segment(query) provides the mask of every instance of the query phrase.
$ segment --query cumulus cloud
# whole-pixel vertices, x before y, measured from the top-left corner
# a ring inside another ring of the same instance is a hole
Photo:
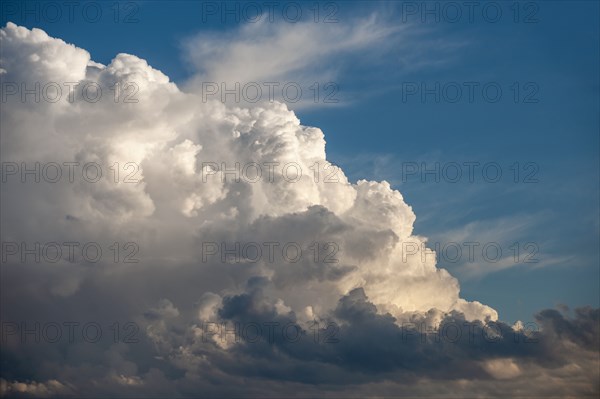
[[[426,238],[413,235],[414,213],[401,194],[384,181],[348,181],[343,171],[327,164],[324,133],[318,128],[304,126],[285,104],[273,101],[242,108],[207,100],[191,86],[184,91],[135,55],[119,54],[106,66],[93,62],[89,53],[43,33],[9,24],[0,31],[3,99],[1,114],[3,178],[1,197],[3,241],[17,244],[80,242],[72,257],[66,250],[52,262],[37,262],[32,254],[23,257],[21,247],[3,247],[7,256],[2,265],[3,395],[18,392],[66,396],[126,394],[194,395],[254,395],[295,391],[318,392],[314,384],[323,384],[338,393],[371,392],[375,383],[382,395],[394,386],[427,379],[465,385],[476,391],[485,389],[482,381],[509,381],[519,385],[531,377],[556,381],[567,394],[597,392],[597,382],[584,369],[598,366],[593,354],[598,338],[598,310],[580,309],[573,320],[551,310],[540,313],[541,331],[518,330],[499,321],[497,311],[483,304],[461,298],[458,281],[445,270],[437,268],[433,257],[404,257],[405,245],[426,243]],[[105,334],[96,342],[83,332],[84,341],[24,342],[19,331],[25,327],[65,322],[97,323]],[[242,63],[255,49],[248,41],[221,51],[217,42],[205,37],[204,51],[219,53],[207,67],[215,74],[221,62]],[[53,102],[12,93],[16,87],[34,88],[36,84],[76,82],[73,98],[65,95]],[[342,49],[368,45],[371,39],[389,33],[371,22],[352,32],[338,32],[344,39]],[[272,326],[276,333],[252,342],[227,339],[255,326]],[[460,327],[461,337],[439,342],[422,331],[442,331]],[[63,178],[53,184],[43,172],[50,163],[63,165]],[[89,241],[102,249],[102,256],[92,261],[79,249]],[[104,94],[91,102],[81,87],[95,82]],[[91,163],[102,170],[102,178],[95,182],[80,169]],[[136,102],[117,100],[115,87],[131,89]],[[294,73],[296,62],[286,65],[284,57],[268,68]],[[279,34],[275,45],[288,50],[293,36]],[[38,162],[40,171],[22,175],[23,167],[34,168]],[[65,163],[74,162],[72,180]],[[253,378],[243,390],[235,384]],[[321,54],[303,54],[307,61]],[[345,392],[346,384],[359,386]]]

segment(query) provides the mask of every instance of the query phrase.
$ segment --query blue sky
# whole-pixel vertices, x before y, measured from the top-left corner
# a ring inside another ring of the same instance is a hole
[[[299,107],[296,112],[303,124],[320,127],[326,135],[328,158],[342,167],[353,182],[362,178],[387,181],[400,190],[417,215],[415,232],[439,243],[472,241],[499,242],[506,255],[512,242],[538,244],[538,264],[513,263],[498,271],[490,262],[472,263],[440,261],[439,265],[460,279],[463,298],[484,302],[498,310],[503,321],[531,320],[533,312],[563,303],[571,307],[586,305],[599,306],[599,87],[599,3],[595,1],[558,1],[536,2],[536,10],[521,1],[519,22],[514,21],[512,2],[499,2],[504,16],[496,23],[488,22],[476,12],[474,22],[421,21],[418,15],[404,15],[406,2],[347,2],[335,2],[340,25],[378,12],[387,23],[406,28],[395,41],[376,49],[349,51],[335,56],[335,81],[339,86],[340,103]],[[133,23],[113,22],[113,2],[104,3],[103,16],[98,23],[88,23],[76,12],[73,23],[57,23],[14,15],[7,4],[23,5],[9,0],[3,4],[1,25],[9,21],[31,28],[36,27],[90,52],[93,60],[106,64],[119,52],[135,54],[182,86],[196,72],[185,56],[187,40],[205,32],[231,33],[239,29],[239,24],[230,20],[224,24],[215,16],[202,21],[202,2],[172,1],[121,2],[119,19],[135,10]],[[406,179],[402,171],[408,162],[446,165],[452,162],[494,162],[502,167],[503,177],[499,183],[489,183],[478,174],[472,184],[463,177],[458,183],[425,181],[413,176]],[[430,95],[423,101],[417,95],[403,99],[403,90],[411,83],[433,85],[438,81],[442,86],[452,82],[498,83],[504,96],[495,104],[485,100],[476,88],[473,103],[463,97],[454,104],[443,98],[437,104]],[[523,183],[526,163],[534,164],[537,182]],[[517,162],[521,171],[518,183],[514,183],[511,166]],[[535,89],[534,103],[523,103],[526,94]],[[520,89],[519,103],[513,101],[515,81]],[[526,23],[522,20],[531,13],[536,22]],[[303,3],[307,16],[314,2]],[[324,65],[315,63],[315,71]]]

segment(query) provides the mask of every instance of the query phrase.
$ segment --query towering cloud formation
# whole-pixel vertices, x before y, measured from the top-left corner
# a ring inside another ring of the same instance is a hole
[[[134,55],[120,54],[107,66],[92,62],[89,53],[35,29],[29,30],[10,23],[0,31],[2,95],[2,237],[3,243],[2,314],[3,329],[2,392],[12,394],[64,395],[132,393],[192,394],[284,392],[299,387],[311,391],[315,383],[333,385],[378,383],[381,394],[417,378],[469,381],[453,389],[496,390],[500,387],[479,382],[490,380],[522,380],[529,371],[542,380],[556,369],[559,376],[581,375],[577,382],[560,381],[566,393],[598,390],[583,364],[597,364],[590,349],[598,342],[598,310],[581,310],[572,321],[559,314],[541,313],[540,320],[548,329],[531,333],[500,323],[493,308],[460,298],[458,281],[435,264],[434,256],[418,252],[427,239],[412,235],[415,216],[399,192],[385,182],[361,181],[351,184],[340,169],[327,164],[323,131],[302,125],[294,113],[281,103],[262,102],[251,108],[234,107],[181,90],[164,75]],[[32,323],[96,322],[108,333],[113,321],[126,322],[137,342],[103,340],[95,342],[23,342],[21,321]],[[272,326],[276,333],[254,342],[222,338],[219,324]],[[56,259],[42,250],[39,263],[22,248],[39,244],[58,243],[63,249]],[[421,328],[442,329],[450,324],[462,334],[447,342],[428,339]],[[244,392],[234,386],[244,377],[256,378]],[[574,347],[572,355],[562,355],[558,346]],[[68,242],[78,242],[72,254],[64,248]],[[293,326],[282,334],[281,326]]]

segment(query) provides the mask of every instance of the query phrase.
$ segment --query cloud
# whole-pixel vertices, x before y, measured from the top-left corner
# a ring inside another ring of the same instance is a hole
[[[229,89],[237,82],[244,84],[252,82],[297,82],[305,91],[316,82],[335,81],[346,62],[340,62],[340,57],[361,53],[364,57],[375,43],[385,43],[396,37],[401,29],[390,24],[374,13],[366,18],[357,19],[354,24],[329,23],[317,24],[310,22],[302,22],[291,24],[274,24],[264,20],[243,25],[238,29],[227,32],[209,32],[201,33],[183,42],[187,57],[198,73],[191,82],[192,86],[201,87],[202,82],[210,82],[225,83]],[[278,89],[276,99],[282,101],[282,96]],[[326,36],[330,40],[321,40]]]
[[[0,33],[3,90],[53,83],[78,82],[72,99],[65,95],[55,102],[7,93],[1,110],[3,181],[1,196],[3,240],[18,246],[3,247],[7,260],[2,264],[3,394],[14,395],[17,387],[53,395],[48,386],[70,388],[55,395],[185,395],[228,396],[276,394],[324,389],[343,394],[372,392],[373,383],[383,395],[393,380],[408,385],[420,379],[457,382],[522,381],[533,371],[555,382],[557,367],[582,368],[597,364],[590,354],[597,332],[597,310],[580,310],[572,320],[553,313],[540,313],[540,344],[515,345],[531,337],[499,321],[497,311],[479,302],[461,299],[458,281],[429,258],[402,260],[403,243],[424,244],[425,238],[413,235],[414,213],[401,194],[384,181],[349,181],[342,170],[327,168],[324,133],[318,128],[303,126],[286,104],[265,102],[245,109],[203,99],[198,92],[181,90],[164,75],[134,55],[119,54],[106,66],[92,62],[89,53],[44,34],[9,23]],[[491,344],[480,333],[473,342],[466,333],[456,342],[422,341],[417,326],[443,330],[450,322],[472,330],[491,325],[496,339]],[[264,325],[288,329],[254,343],[223,340],[216,329],[224,323],[230,330],[238,322],[242,331]],[[372,22],[343,35],[347,49],[365,45],[386,32]],[[573,393],[597,391],[593,378],[585,373],[577,385],[562,377],[560,392]],[[62,243],[63,251],[55,258],[42,250],[40,263],[28,251],[37,243]],[[76,333],[73,343],[67,331],[54,343],[48,334],[68,322]],[[24,340],[19,331],[34,328],[40,322],[41,343]],[[80,87],[95,82],[104,94],[92,102]],[[220,54],[215,63],[258,49],[246,42],[243,49]],[[137,102],[123,102],[124,96],[115,97],[114,87],[133,89]],[[63,177],[56,182],[48,182],[52,164],[63,165]],[[282,60],[275,60],[271,68],[296,71]],[[103,172],[97,182],[84,165]],[[284,37],[278,45],[287,50],[292,37]],[[64,243],[77,242],[72,257]],[[558,370],[570,377],[574,369]],[[98,328],[105,333],[95,341]],[[308,52],[307,59],[321,55]],[[206,48],[216,51],[211,41]]]
[[[45,383],[32,382],[28,383],[22,382],[9,382],[3,379],[0,379],[0,392],[4,394],[9,394],[12,396],[21,396],[48,397],[69,393],[69,388],[56,380],[50,380]]]
[[[278,80],[303,71],[318,62],[317,67],[324,67],[333,57],[365,49],[376,42],[386,40],[401,29],[384,23],[376,14],[369,17],[357,20],[355,25],[334,23],[330,24],[317,24],[306,22],[285,25],[269,23],[265,20],[261,22],[242,25],[239,29],[225,34],[209,33],[201,33],[185,43],[190,60],[204,75],[224,82],[235,77],[245,82],[269,80]],[[321,40],[324,35],[332,40]]]
[[[428,30],[421,26],[409,23],[399,24],[388,15],[386,9],[356,17],[343,16],[344,22],[328,23],[315,23],[311,21],[283,24],[271,23],[265,18],[255,23],[248,23],[227,31],[204,31],[182,41],[185,60],[192,70],[193,76],[186,84],[186,90],[201,93],[208,98],[219,99],[230,104],[253,105],[274,100],[285,103],[296,110],[311,107],[340,106],[374,94],[376,90],[357,89],[353,83],[357,76],[370,79],[387,78],[386,85],[392,90],[391,77],[416,68],[422,68],[446,62],[450,56],[448,46],[453,50],[461,45],[452,40],[436,41],[429,39]],[[351,72],[354,78],[348,79]]]

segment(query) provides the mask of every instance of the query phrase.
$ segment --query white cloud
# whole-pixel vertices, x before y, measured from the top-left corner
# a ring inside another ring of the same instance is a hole
[[[401,242],[418,239],[411,236],[415,216],[400,194],[386,183],[362,181],[350,184],[341,170],[335,172],[336,183],[325,182],[325,174],[316,182],[314,164],[326,165],[324,136],[320,129],[302,126],[297,117],[281,103],[265,104],[248,109],[230,108],[218,102],[200,103],[195,95],[182,92],[163,75],[135,56],[120,54],[106,67],[91,62],[88,53],[44,34],[10,24],[2,30],[4,82],[25,82],[31,88],[35,82],[78,80],[117,83],[135,82],[139,88],[139,103],[117,104],[109,94],[93,104],[81,99],[69,103],[66,97],[57,103],[24,104],[11,95],[2,110],[3,134],[2,158],[6,162],[98,162],[108,174],[110,165],[135,163],[137,184],[115,183],[106,178],[93,185],[80,179],[74,183],[30,185],[9,181],[11,191],[3,193],[3,202],[12,215],[3,220],[4,231],[21,238],[31,238],[31,226],[35,225],[39,237],[51,241],[81,234],[86,235],[121,237],[124,242],[128,233],[133,232],[147,261],[155,254],[176,264],[176,259],[197,260],[198,252],[190,238],[205,239],[218,237],[245,242],[260,236],[265,242],[284,238],[307,246],[320,237],[339,244],[339,266],[352,266],[352,271],[333,281],[312,282],[317,276],[292,263],[283,271],[264,262],[248,276],[267,273],[275,280],[297,278],[300,272],[316,292],[329,291],[330,302],[306,295],[294,309],[297,313],[309,306],[325,312],[335,305],[336,297],[357,286],[364,286],[368,295],[380,304],[392,304],[400,309],[426,311],[432,306],[447,311],[460,308],[456,280],[430,263],[398,263],[398,251]],[[250,161],[264,166],[267,162],[290,163],[303,172],[298,181],[290,182],[277,172],[270,182],[266,175],[257,182],[223,180],[220,173],[203,177],[202,168],[207,163],[233,168],[236,162],[246,166]],[[348,33],[335,26],[333,32],[344,37],[336,48],[353,48],[366,45],[388,33],[371,19]],[[271,46],[258,47],[245,41],[246,50],[234,45],[227,57],[250,54],[257,50],[272,52]],[[281,38],[277,45],[290,50],[297,31]],[[291,214],[297,215],[289,222],[301,227],[294,230],[278,219]],[[473,317],[497,316],[493,310],[483,307]],[[282,60],[273,60],[271,68],[295,71],[293,67],[281,68]],[[298,24],[298,29],[316,40],[318,34]],[[323,206],[328,212],[306,212],[310,206]],[[323,217],[340,226],[332,232],[327,222],[318,222]],[[60,64],[57,60],[76,56],[77,62]],[[77,219],[77,223],[64,222],[67,214]],[[45,201],[28,200],[35,193]],[[26,111],[34,114],[25,120],[21,115]],[[300,281],[294,281],[298,289],[306,289]],[[288,304],[284,291],[276,293]],[[386,238],[369,240],[370,235]],[[249,222],[257,232],[245,227]],[[267,29],[261,25],[249,29]]]
[[[21,242],[97,241],[107,252],[99,262],[91,264],[78,256],[74,263],[62,258],[55,264],[28,262],[22,265],[15,256],[2,266],[3,318],[56,319],[135,320],[155,352],[112,344],[107,347],[72,346],[67,356],[73,364],[55,368],[60,381],[93,381],[99,393],[111,392],[111,384],[166,395],[193,391],[191,380],[210,388],[214,378],[231,388],[244,364],[228,363],[219,350],[229,350],[230,346],[213,347],[196,340],[197,325],[204,317],[222,317],[227,304],[231,313],[243,309],[249,317],[267,314],[275,318],[293,318],[300,323],[340,317],[341,302],[387,327],[418,316],[425,319],[456,311],[468,321],[497,320],[497,311],[476,301],[468,302],[459,297],[459,282],[429,258],[402,260],[402,243],[423,243],[425,239],[412,234],[415,215],[400,193],[384,181],[349,182],[342,170],[336,171],[336,183],[314,178],[315,165],[326,166],[325,139],[321,129],[303,126],[294,113],[281,103],[264,103],[248,108],[232,107],[216,101],[203,102],[197,93],[182,91],[163,74],[135,56],[120,54],[106,67],[91,61],[88,53],[36,30],[28,30],[10,23],[0,32],[2,82],[23,82],[30,88],[37,82],[98,82],[110,94],[110,85],[136,83],[138,103],[115,102],[109,94],[90,104],[78,95],[74,103],[64,97],[57,103],[21,101],[19,96],[9,96],[1,110],[2,137],[1,156],[4,163],[94,162],[102,167],[106,178],[92,184],[78,176],[70,183],[65,176],[59,183],[21,183],[18,175],[8,176],[1,193],[3,240]],[[205,242],[225,243],[229,249],[237,243],[298,243],[306,254],[297,262],[262,257],[257,261],[223,262],[219,255],[203,260]],[[254,162],[260,165],[279,163],[273,178],[234,181],[223,169],[207,175],[206,162],[230,168]],[[334,30],[344,48],[359,49],[390,33],[370,20],[351,32]],[[217,51],[218,56],[208,68],[215,73],[220,62],[229,67],[264,49],[245,42],[219,53],[210,42],[206,51]],[[140,263],[113,263],[112,243],[136,242]],[[24,356],[39,356],[52,365],[62,364],[65,356],[54,347],[41,351],[10,346]],[[334,243],[334,263],[322,262],[331,249],[320,247],[318,261],[310,249],[312,243]],[[262,67],[291,73],[297,70],[283,56]],[[267,53],[280,47],[288,53],[301,44],[285,34],[274,48],[267,44]],[[287,163],[293,164],[303,172],[296,182],[286,178],[278,167]],[[133,170],[121,169],[117,184],[113,172],[117,162],[120,169],[132,162],[136,184],[122,181]],[[343,380],[342,374],[327,362],[323,379]],[[300,52],[306,64],[330,50]],[[4,388],[40,391],[41,387],[2,382]],[[270,370],[271,364],[249,364],[277,376],[290,370]],[[300,25],[295,33],[316,40],[321,32],[310,32]],[[128,356],[143,359],[143,367],[124,359]],[[238,71],[223,70],[223,79]],[[361,287],[369,302],[360,297]],[[490,373],[499,369],[492,362]],[[301,362],[302,355],[289,362]]]
[[[512,360],[514,359],[497,359],[486,361],[483,365],[484,369],[497,379],[507,379],[514,378],[520,375],[521,371],[518,365]]]
[[[423,30],[408,24],[398,24],[380,12],[338,23],[324,23],[300,22],[292,24],[274,24],[264,20],[243,25],[237,29],[224,32],[203,32],[184,41],[183,46],[186,57],[195,72],[187,84],[186,90],[206,93],[208,98],[222,99],[231,103],[236,103],[233,95],[224,95],[225,89],[231,90],[240,84],[238,103],[247,106],[258,96],[258,102],[274,99],[285,103],[294,109],[340,105],[355,101],[357,97],[372,94],[373,89],[358,93],[346,76],[353,68],[360,67],[372,72],[383,66],[385,57],[395,61],[387,65],[387,73],[407,68],[400,59],[407,57],[415,58],[410,64],[416,65],[417,61],[426,64],[422,46],[429,48],[433,45],[422,39]],[[261,94],[257,96],[255,89],[249,86],[247,92],[243,91],[244,85],[257,82]],[[284,89],[287,83],[297,85],[302,92],[298,97],[295,87]],[[219,87],[209,87],[213,82]]]

